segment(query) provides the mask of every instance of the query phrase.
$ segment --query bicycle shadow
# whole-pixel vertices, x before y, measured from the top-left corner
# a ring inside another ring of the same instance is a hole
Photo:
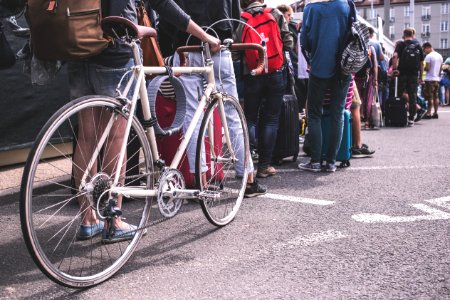
[[[20,224],[18,220],[19,210],[17,201],[8,204],[2,203],[2,211],[0,215],[0,221],[10,224],[3,232],[3,241],[0,245],[2,272],[0,272],[0,298],[31,298],[62,299],[83,297],[90,289],[75,290],[57,285],[47,278],[36,266],[30,256],[23,239]],[[212,225],[204,218],[199,203],[190,202],[184,204],[178,215],[170,219],[165,218],[159,214],[157,207],[153,206],[152,211],[153,221],[149,229],[149,234],[143,238],[139,247],[130,260],[118,273],[125,274],[136,271],[148,265],[167,265],[191,259],[185,255],[177,254],[182,251],[174,251],[188,244],[202,239],[218,229]],[[171,227],[176,228],[176,234],[167,231],[164,238],[155,242],[150,237],[159,235],[161,231]],[[193,219],[198,219],[195,226],[189,226],[193,214]],[[144,265],[140,262],[135,264],[136,259],[147,261]],[[154,259],[164,253],[170,253],[170,255]],[[186,219],[183,215],[189,215]]]

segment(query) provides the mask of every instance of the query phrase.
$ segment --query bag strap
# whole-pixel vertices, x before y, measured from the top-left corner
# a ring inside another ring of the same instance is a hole
[[[154,127],[155,133],[161,135],[170,136],[178,132],[182,129],[186,112],[186,96],[185,91],[183,85],[179,79],[173,76],[163,75],[157,76],[149,83],[147,90],[148,90],[148,97],[151,114],[156,120],[156,100],[160,86],[167,79],[173,86],[177,102],[176,108],[176,112],[175,117],[171,126],[165,128],[161,128],[158,122],[155,122]]]

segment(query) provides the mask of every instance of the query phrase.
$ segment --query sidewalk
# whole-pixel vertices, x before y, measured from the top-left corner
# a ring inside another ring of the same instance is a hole
[[[15,166],[0,168],[0,198],[14,195],[20,192],[20,188],[24,166],[24,164],[16,165]],[[70,170],[71,166],[69,161],[65,159],[53,160],[51,166],[48,167],[44,164],[40,164],[39,170],[37,174],[41,182],[49,179],[56,178],[63,178],[60,176],[68,176],[64,170]]]
[[[0,197],[14,194],[20,192],[20,186],[22,177],[23,169],[24,165],[19,165],[17,166],[0,168]]]

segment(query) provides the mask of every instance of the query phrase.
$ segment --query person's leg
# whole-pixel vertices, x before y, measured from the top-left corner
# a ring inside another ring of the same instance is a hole
[[[350,75],[347,76],[337,75],[332,82],[331,89],[331,95],[330,112],[331,122],[329,147],[326,156],[327,163],[334,165],[336,160],[336,156],[341,142],[343,129],[344,115],[343,115],[345,107],[346,97],[351,77]]]
[[[450,105],[450,88],[446,87],[445,88],[445,105]]]
[[[261,76],[252,76],[248,75],[244,77],[244,111],[247,123],[250,144],[254,147],[256,147],[256,129],[258,121],[259,111],[261,106],[262,100],[262,93],[263,81]],[[257,129],[261,131],[261,128]]]
[[[353,105],[353,103],[351,108],[352,124],[352,146],[358,148],[360,148],[362,144],[361,139],[361,122],[360,109],[360,105]]]
[[[416,113],[416,104],[417,96],[418,80],[417,76],[413,75],[414,76],[407,76],[407,83],[406,88],[409,98],[409,121],[414,121]]]
[[[308,137],[311,147],[311,163],[318,163],[321,161],[322,141],[322,131],[321,124],[323,101],[325,92],[329,85],[331,79],[322,79],[311,75],[309,79],[308,90],[308,96],[307,94],[308,103],[307,107],[308,113]]]
[[[81,184],[81,179],[88,164],[88,158],[84,157],[89,153],[93,153],[93,148],[94,144],[90,142],[88,132],[83,128],[87,127],[90,128],[94,125],[90,124],[92,118],[88,118],[88,120],[84,120],[82,113],[78,117],[78,121],[77,144],[74,150],[73,161],[73,170],[75,186],[77,187]],[[70,99],[73,100],[85,95],[94,94],[88,80],[88,74],[89,74],[87,65],[83,63],[68,63],[68,68],[70,92]],[[95,211],[90,208],[89,200],[84,196],[80,196],[77,200],[80,207],[81,216],[82,220],[81,224],[85,225],[89,225],[98,223]],[[92,175],[96,173],[96,163],[90,173]]]
[[[238,100],[238,96],[236,80],[235,78],[233,64],[230,51],[227,50],[213,56],[213,59],[215,67],[215,78],[217,86],[219,90],[228,94]],[[233,148],[238,159],[236,166],[236,172],[237,176],[243,176],[244,172],[244,163],[245,159],[244,146],[243,132],[237,112],[232,107],[232,105],[225,104],[225,111],[227,123],[230,134],[230,138],[233,143]],[[253,167],[253,163],[250,159],[248,173],[252,175]],[[248,182],[253,182],[253,176],[251,175]],[[250,153],[248,153],[249,157]]]
[[[258,171],[266,169],[269,167],[272,160],[272,155],[275,145],[277,136],[279,121],[279,117],[281,109],[282,101],[285,90],[285,82],[283,72],[276,72],[264,76],[264,85],[263,90],[266,101],[263,106],[261,113],[260,131],[258,145],[259,160],[258,167]]]
[[[129,60],[124,66],[113,68],[102,66],[103,65],[90,64],[89,75],[89,79],[92,84],[93,88],[95,94],[104,95],[112,97],[116,97],[116,88],[122,77],[134,64],[133,60]],[[115,162],[117,159],[123,143],[123,136],[126,129],[126,119],[120,119],[116,121],[111,129],[111,137],[107,139],[104,149],[105,149],[102,159],[102,165],[105,166],[105,172],[113,176],[116,171],[117,165]],[[109,120],[109,113],[101,112],[97,118],[97,122],[99,127],[99,131],[95,133],[97,137],[100,136],[99,132],[102,132],[106,126]],[[122,229],[129,230],[131,227],[120,218],[113,218],[113,227],[116,229]],[[127,159],[126,154],[121,169],[120,184],[123,184],[125,179],[126,165]],[[122,195],[117,196],[117,206],[122,207]],[[122,82],[122,87],[124,87],[130,78],[131,74],[129,74]],[[131,98],[134,87],[132,86],[128,95]],[[91,141],[95,141],[95,137],[91,137]]]
[[[425,81],[425,83],[423,87],[423,94],[428,104],[427,111],[427,116],[430,116],[431,114],[432,109],[433,105],[432,92],[432,86],[431,81]]]
[[[184,87],[186,95],[186,112],[183,127],[183,131],[185,134],[192,121],[193,117],[198,106],[199,100],[198,102],[199,90],[201,97],[203,90],[203,76],[200,74],[182,74],[179,78]],[[195,173],[196,151],[198,135],[200,128],[202,116],[197,123],[186,150],[189,166],[189,173]],[[203,61],[200,53],[189,53],[189,58],[190,66],[201,66]],[[206,161],[204,159],[206,155],[202,155],[202,173],[207,171]],[[180,63],[178,55],[175,55],[173,64],[178,67]]]
[[[437,81],[433,81],[432,84],[433,89],[432,90],[433,101],[434,109],[434,114],[437,115],[439,106],[439,82]]]

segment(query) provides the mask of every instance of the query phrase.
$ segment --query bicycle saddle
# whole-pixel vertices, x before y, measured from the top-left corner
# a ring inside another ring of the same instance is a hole
[[[105,34],[111,37],[128,37],[134,39],[140,39],[144,37],[156,37],[157,35],[156,30],[150,27],[142,26],[138,25],[127,19],[122,17],[116,16],[110,16],[102,19],[101,24],[102,29]]]

